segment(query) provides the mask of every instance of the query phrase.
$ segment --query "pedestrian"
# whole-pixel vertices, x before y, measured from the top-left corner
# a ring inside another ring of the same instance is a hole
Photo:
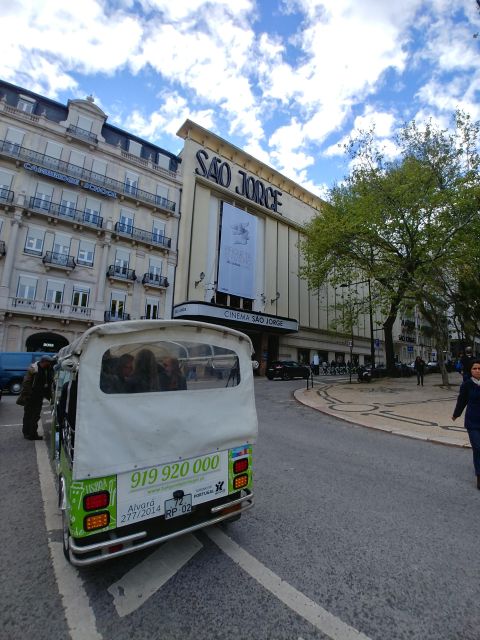
[[[470,369],[475,359],[473,355],[472,348],[470,347],[466,347],[465,352],[461,359],[462,370],[461,371],[464,381],[470,377]]]
[[[471,368],[471,377],[468,378],[461,384],[455,408],[453,412],[452,419],[454,421],[460,416],[466,406],[464,425],[467,430],[472,448],[474,469],[477,479],[477,489],[480,489],[480,359],[474,359]]]
[[[40,418],[43,401],[45,399],[51,400],[52,391],[53,373],[52,366],[53,358],[43,355],[39,361],[32,364],[27,371],[24,377],[20,394],[16,402],[19,405],[24,407],[23,426],[22,430],[24,438],[28,440],[41,440],[44,438],[38,434],[38,422]]]
[[[414,363],[414,369],[416,373],[417,377],[417,386],[421,384],[422,387],[424,384],[425,362],[420,356],[417,356]]]

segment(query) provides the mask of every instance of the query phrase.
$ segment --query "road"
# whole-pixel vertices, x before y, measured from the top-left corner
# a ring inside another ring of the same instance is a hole
[[[305,382],[256,380],[260,434],[257,448],[255,482],[256,506],[237,522],[191,535],[158,548],[78,571],[65,562],[62,555],[60,525],[52,491],[53,483],[44,442],[26,442],[21,436],[21,410],[8,395],[0,403],[0,477],[2,484],[1,525],[0,640],[147,640],[221,640],[232,637],[242,640],[318,640],[328,638],[343,640],[478,640],[480,636],[480,559],[477,550],[480,493],[474,488],[471,452],[398,437],[346,424],[296,403],[291,393]]]

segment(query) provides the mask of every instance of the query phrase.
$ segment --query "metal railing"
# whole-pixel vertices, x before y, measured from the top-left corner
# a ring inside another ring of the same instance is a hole
[[[46,264],[63,267],[67,269],[74,269],[76,266],[76,262],[73,256],[68,255],[50,251],[47,251],[43,257],[42,262]]]
[[[106,276],[110,278],[115,278],[123,280],[128,280],[135,281],[137,278],[135,271],[126,267],[118,265],[109,265]]]
[[[152,273],[144,273],[142,280],[142,284],[146,284],[166,288],[170,285],[166,277]]]
[[[160,246],[167,248],[171,248],[171,239],[165,236],[134,227],[128,224],[117,222],[114,228],[117,233],[145,243]]]
[[[9,308],[33,310],[40,310],[48,315],[56,315],[90,318],[93,312],[93,308],[75,305],[38,300],[28,298],[14,297],[9,299]]]
[[[97,135],[89,131],[74,125],[69,125],[67,128],[67,132],[72,134],[80,138],[87,140],[96,144],[98,143]]]
[[[130,314],[122,312],[118,312],[106,311],[104,313],[104,321],[107,322],[112,322],[126,320],[130,320]]]
[[[82,167],[54,158],[26,148],[18,144],[4,140],[0,142],[0,153],[27,162],[36,164],[42,167],[56,171],[62,172],[68,176],[72,176],[77,179],[92,183],[129,196],[136,199],[143,201],[170,212],[175,212],[176,207],[176,203],[156,194],[148,192],[131,185],[92,171],[88,171]]]
[[[103,217],[62,204],[54,203],[48,200],[31,196],[29,200],[29,208],[46,215],[50,215],[79,223],[91,225],[97,228],[103,228]]]

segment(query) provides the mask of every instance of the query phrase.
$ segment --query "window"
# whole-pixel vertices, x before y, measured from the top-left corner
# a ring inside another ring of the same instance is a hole
[[[63,190],[61,200],[61,204],[59,209],[61,214],[66,216],[73,217],[76,209],[77,199],[76,193],[67,190]]]
[[[19,98],[17,105],[17,109],[26,113],[33,113],[35,106],[36,102],[32,98],[25,96],[21,95]]]
[[[45,232],[45,231],[39,228],[30,227],[27,229],[27,233],[24,251],[29,254],[40,255],[42,254]]]
[[[87,197],[84,212],[84,221],[89,222],[96,224],[100,221],[99,220],[101,209],[101,202],[95,198]]]
[[[159,278],[162,274],[162,262],[159,260],[152,258],[150,258],[149,263],[149,274],[154,277],[158,277]]]
[[[159,153],[157,157],[157,165],[167,170],[171,169],[170,168],[170,159],[169,157]]]
[[[89,266],[93,266],[94,261],[95,243],[90,241],[85,240],[81,240],[79,246],[77,259],[77,263],[81,265]]]
[[[77,127],[81,129],[82,129],[87,132],[91,132],[93,125],[93,120],[84,116],[80,115],[78,116]]]
[[[10,195],[10,188],[13,177],[13,175],[2,169],[0,169],[0,200],[4,201],[8,199]]]
[[[108,394],[144,393],[215,389],[222,393],[232,392],[229,388],[239,385],[241,381],[241,374],[238,355],[234,351],[206,343],[193,343],[186,341],[169,342],[165,340],[146,343],[123,344],[109,348],[103,355],[99,384],[101,390]]]
[[[66,263],[69,255],[70,249],[71,238],[63,234],[55,234],[54,242],[53,247],[53,252],[55,255],[55,261],[59,263]]]
[[[131,140],[128,140],[129,144],[128,151],[132,154],[139,157],[141,156],[142,145],[139,143],[135,141]]]
[[[134,173],[127,172],[125,176],[125,193],[134,194],[132,195],[136,194],[138,186],[138,175],[132,174]]]
[[[165,206],[166,202],[164,201],[168,200],[168,196],[169,192],[168,188],[164,185],[158,184],[156,188],[156,201],[159,206]]]
[[[126,233],[133,233],[134,217],[134,213],[126,209],[122,209],[120,213],[120,218],[119,231]]]
[[[58,169],[60,165],[60,160],[62,152],[62,146],[54,142],[48,141],[46,147],[45,153],[44,160],[48,166],[53,168]]]
[[[53,193],[53,187],[47,184],[43,183],[37,183],[37,185],[34,202],[34,206],[49,211],[51,206],[52,199]]]
[[[128,251],[122,250],[120,249],[116,251],[115,260],[115,274],[126,277],[128,273],[129,265],[129,261],[130,255]]]
[[[90,292],[89,288],[85,288],[78,286],[74,286],[73,290],[72,299],[72,307],[87,308],[89,303],[89,298]]]
[[[44,308],[60,310],[63,299],[64,287],[64,283],[60,281],[49,280],[47,283]]]
[[[147,297],[145,307],[145,319],[159,319],[159,300],[154,298]]]
[[[96,174],[98,176],[106,176],[107,168],[107,163],[101,160],[95,159],[94,158],[92,165],[92,173]]]
[[[125,312],[125,306],[126,296],[124,293],[116,292],[112,292],[111,296],[110,309],[110,315],[112,319],[123,319]]]
[[[33,301],[35,300],[37,284],[37,279],[32,277],[24,276],[20,276],[17,287],[17,297],[26,300]]]
[[[7,133],[5,139],[4,150],[16,155],[18,154],[22,145],[23,139],[26,132],[13,128],[8,128]]]
[[[68,166],[68,170],[70,174],[78,175],[82,175],[85,159],[85,155],[73,150],[70,154],[69,162]]]
[[[160,221],[155,220],[154,219],[152,228],[153,240],[156,242],[162,243],[164,242],[165,232],[165,223]]]

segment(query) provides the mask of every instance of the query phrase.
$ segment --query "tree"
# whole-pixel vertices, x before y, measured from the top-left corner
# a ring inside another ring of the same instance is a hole
[[[394,349],[392,331],[402,301],[413,298],[420,304],[424,301],[426,289],[439,273],[446,273],[450,265],[461,260],[458,239],[466,237],[478,220],[480,204],[479,169],[480,123],[474,122],[464,113],[456,112],[452,131],[441,129],[430,121],[422,129],[413,121],[404,125],[395,139],[398,154],[395,160],[388,160],[375,143],[374,129],[361,133],[347,145],[346,152],[352,160],[352,171],[343,184],[337,184],[330,191],[323,210],[306,224],[300,247],[305,259],[305,266],[301,272],[313,290],[328,281],[335,283],[352,281],[356,278],[371,280],[376,292],[375,304],[383,309],[387,368],[394,370]]]

